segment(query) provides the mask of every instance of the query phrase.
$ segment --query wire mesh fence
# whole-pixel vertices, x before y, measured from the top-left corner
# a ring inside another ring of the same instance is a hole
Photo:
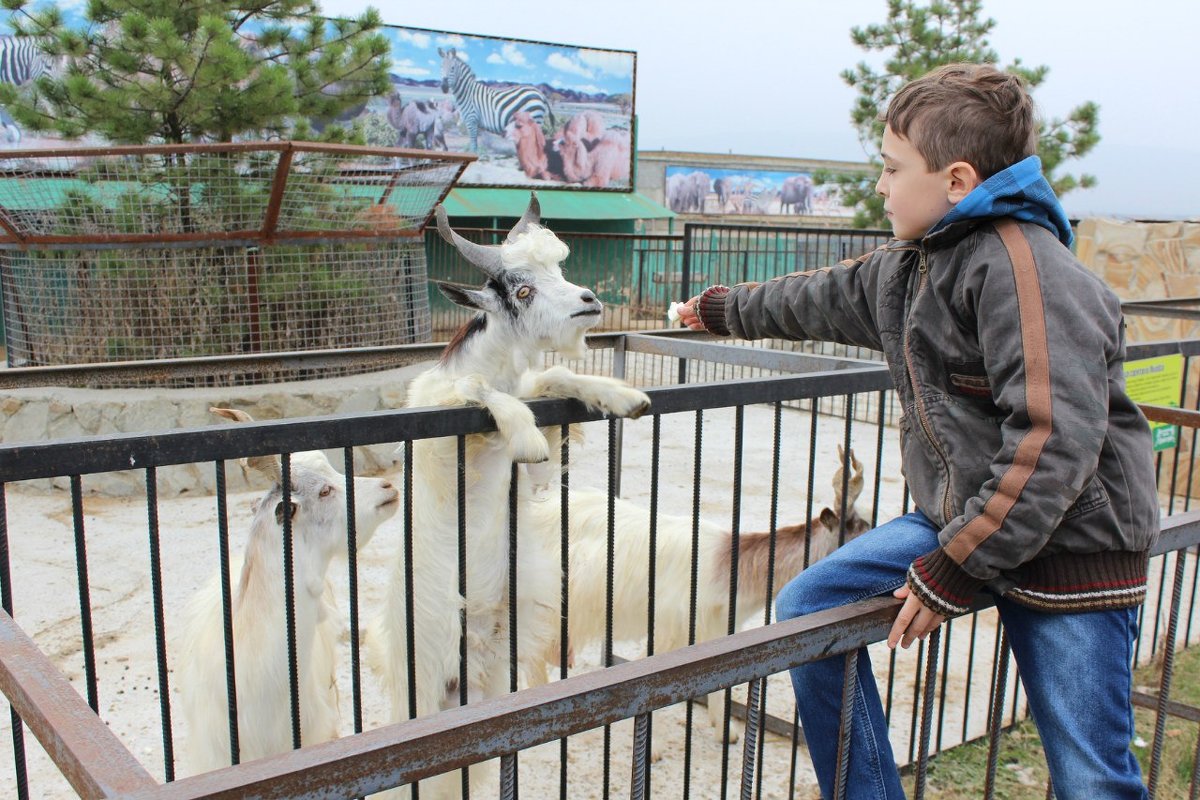
[[[279,142],[271,143],[28,151],[11,151],[0,158],[0,264],[10,366],[90,363],[426,342],[431,334],[422,227],[472,157],[395,149]]]

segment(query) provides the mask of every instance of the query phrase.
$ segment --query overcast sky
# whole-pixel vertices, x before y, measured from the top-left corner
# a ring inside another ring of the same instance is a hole
[[[549,3],[544,0],[456,0],[452,2],[406,3],[324,0],[320,8],[329,16],[358,13],[369,6],[377,7],[388,24],[601,48],[633,50],[637,53],[636,100],[640,148],[862,161],[866,157],[848,120],[854,94],[838,73],[861,60],[879,61],[850,43],[849,29],[886,20],[886,0],[733,0],[606,0],[584,3]],[[1051,73],[1034,96],[1044,117],[1062,117],[1083,100],[1099,103],[1101,143],[1084,159],[1071,164],[1070,171],[1094,173],[1100,185],[1068,194],[1063,200],[1070,216],[1106,215],[1147,219],[1200,218],[1200,44],[1200,0],[984,0],[984,13],[998,22],[989,40],[1004,64],[1019,56],[1026,65],[1048,65]]]

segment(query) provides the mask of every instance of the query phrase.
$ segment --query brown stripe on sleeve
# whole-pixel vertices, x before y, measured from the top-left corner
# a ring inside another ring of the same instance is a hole
[[[1016,222],[1009,218],[996,222],[996,228],[1008,251],[1013,268],[1022,335],[1026,382],[1026,402],[1031,426],[1017,445],[1012,464],[1001,477],[996,491],[986,503],[980,515],[966,524],[945,547],[946,553],[961,565],[978,546],[999,529],[1024,488],[1052,431],[1052,414],[1049,355],[1042,294],[1032,250]]]

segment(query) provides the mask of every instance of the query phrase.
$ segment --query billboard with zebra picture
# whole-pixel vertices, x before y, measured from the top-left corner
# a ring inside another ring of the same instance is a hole
[[[368,105],[364,112],[378,118],[366,121],[369,143],[476,153],[479,160],[469,166],[460,183],[484,186],[536,186],[631,191],[636,53],[385,25],[384,32],[392,40],[392,95]]]
[[[391,44],[391,89],[331,121],[310,120],[317,131],[330,124],[360,125],[368,145],[475,153],[477,157],[459,183],[481,186],[520,187],[543,186],[632,192],[635,52],[594,48],[385,25],[381,31]],[[37,47],[32,38],[0,34],[0,82],[25,85],[58,68]],[[6,110],[0,107],[0,148],[48,147],[65,143],[58,136],[22,131]],[[85,25],[79,9],[70,5],[61,9],[68,27]],[[69,144],[104,144],[100,136],[88,135]],[[257,22],[246,23],[247,42],[253,42]],[[0,23],[13,12],[0,11]]]

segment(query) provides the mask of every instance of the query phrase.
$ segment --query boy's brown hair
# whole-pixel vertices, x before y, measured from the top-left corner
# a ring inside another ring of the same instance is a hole
[[[881,117],[894,133],[910,141],[925,160],[929,171],[937,171],[956,161],[971,163],[983,180],[1037,152],[1038,133],[1033,102],[1022,80],[1017,76],[984,64],[956,63],[942,66],[905,85],[896,93]]]

